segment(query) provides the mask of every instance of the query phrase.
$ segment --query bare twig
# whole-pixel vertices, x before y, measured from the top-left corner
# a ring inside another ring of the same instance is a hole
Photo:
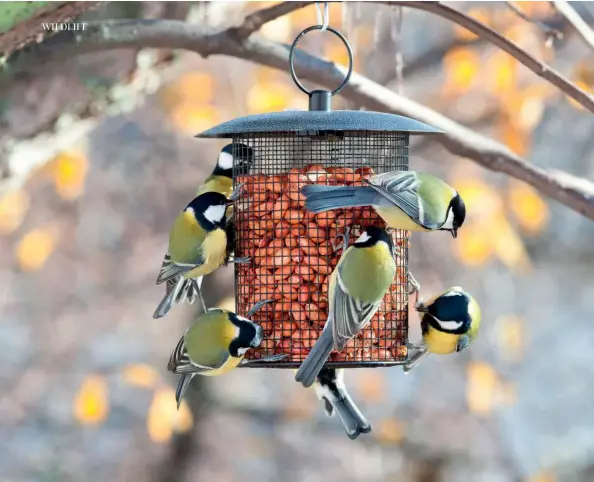
[[[552,46],[555,40],[561,40],[563,37],[563,33],[556,29],[537,19],[532,18],[525,13],[517,6],[512,1],[505,1],[507,7],[514,12],[517,16],[526,21],[539,27],[544,33],[546,40],[546,46]]]
[[[233,27],[229,29],[229,33],[233,32],[237,39],[242,40],[247,38],[252,34],[257,31],[265,24],[285,15],[309,5],[315,2],[302,2],[293,1],[289,2],[283,2],[258,11],[245,17],[241,25],[237,27]]]
[[[402,6],[426,11],[447,19],[463,27],[490,42],[509,54],[540,77],[548,81],[588,110],[594,113],[594,97],[574,84],[550,66],[536,59],[513,42],[507,39],[490,27],[457,10],[445,5],[441,2],[431,1],[418,2],[414,1],[376,1],[372,2],[391,6]],[[287,13],[315,2],[284,2],[268,9],[276,8],[280,11],[282,5]],[[257,25],[262,26],[266,21],[262,21]],[[271,15],[272,19],[277,18]]]
[[[592,49],[594,50],[594,32],[571,5],[568,1],[562,0],[557,0],[550,2],[555,8],[572,26],[580,36],[585,43]]]
[[[594,220],[594,184],[571,175],[546,170],[526,161],[503,145],[468,129],[434,110],[402,96],[354,72],[350,82],[341,94],[349,100],[370,110],[376,110],[405,115],[414,118],[443,130],[445,134],[433,138],[452,153],[471,159],[488,169],[504,173],[526,182],[544,194]],[[203,56],[218,54],[237,57],[284,71],[288,70],[288,47],[254,36],[243,42],[236,41],[224,31],[217,31],[205,25],[195,26],[173,20],[144,21],[140,20],[134,21],[125,20],[91,23],[83,35],[64,31],[24,54],[20,60],[28,66],[50,59],[60,59],[87,52],[120,48],[147,47],[191,50]],[[295,66],[301,77],[328,87],[338,85],[345,76],[345,68],[298,50],[295,56]]]

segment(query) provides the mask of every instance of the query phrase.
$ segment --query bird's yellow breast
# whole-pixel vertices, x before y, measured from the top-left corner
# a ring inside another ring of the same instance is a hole
[[[184,278],[194,278],[206,275],[214,271],[224,263],[226,252],[227,239],[225,231],[221,229],[218,229],[207,234],[202,244],[201,251],[206,258],[204,263],[200,266],[184,274]]]
[[[217,376],[225,374],[231,371],[236,368],[243,359],[243,356],[238,358],[234,357],[230,357],[224,365],[220,368],[200,373],[205,376]]]
[[[431,326],[429,326],[428,330],[423,336],[423,341],[427,346],[430,353],[442,355],[450,354],[456,352],[457,344],[460,338],[460,335],[440,332]]]
[[[233,188],[233,182],[231,178],[224,176],[214,175],[216,176],[210,176],[201,187],[197,190],[197,195],[200,195],[206,192],[217,192],[229,197],[232,192]]]
[[[430,231],[415,222],[399,208],[395,206],[386,208],[377,206],[376,211],[389,227],[396,229],[399,229],[413,231]]]

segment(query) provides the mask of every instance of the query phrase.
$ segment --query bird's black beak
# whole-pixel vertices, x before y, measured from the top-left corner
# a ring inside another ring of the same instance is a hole
[[[428,307],[421,302],[417,302],[415,306],[415,310],[419,312],[426,313],[428,312]]]
[[[235,201],[235,200],[228,199],[226,202],[226,206],[230,206],[234,205]]]
[[[451,234],[454,239],[457,238],[457,228],[455,228],[451,230]]]

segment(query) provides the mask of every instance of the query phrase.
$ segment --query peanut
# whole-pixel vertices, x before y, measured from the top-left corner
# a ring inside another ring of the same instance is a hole
[[[242,176],[236,180],[245,183],[247,196],[237,202],[235,218],[237,233],[236,256],[250,256],[253,264],[236,266],[238,287],[237,292],[238,314],[244,314],[257,301],[270,299],[274,301],[252,317],[254,321],[261,324],[264,331],[264,339],[260,347],[247,353],[246,358],[258,358],[275,353],[286,353],[290,357],[285,361],[302,361],[315,343],[328,317],[328,300],[329,278],[342,256],[342,235],[347,226],[351,227],[349,240],[351,245],[367,225],[386,226],[372,208],[339,209],[316,214],[307,211],[301,189],[304,185],[314,183],[337,185],[364,185],[366,179],[374,173],[370,167],[364,166],[357,169],[310,164],[302,168],[295,168],[285,175],[254,175]],[[398,268],[394,283],[369,324],[339,353],[332,352],[331,361],[354,362],[403,360],[406,356],[406,327],[408,312],[407,298],[401,291],[406,284],[406,269],[399,253],[396,258]],[[397,231],[396,245],[402,248],[409,246],[407,231]]]

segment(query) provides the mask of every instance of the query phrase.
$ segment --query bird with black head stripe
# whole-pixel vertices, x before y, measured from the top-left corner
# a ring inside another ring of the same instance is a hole
[[[216,308],[201,313],[179,341],[171,355],[168,365],[168,370],[176,374],[182,375],[176,390],[176,400],[178,404],[178,408],[189,385],[194,376],[217,376],[225,374],[231,371],[241,364],[248,364],[252,362],[243,359],[248,350],[259,347],[263,338],[263,330],[261,326],[249,319],[254,314],[265,304],[273,300],[264,300],[255,304],[245,317],[240,316],[228,310]],[[278,361],[288,356],[284,354],[257,359],[258,363]]]
[[[418,302],[415,309],[422,314],[421,324],[422,334],[422,342],[413,346],[417,351],[404,366],[404,371],[408,372],[418,365],[428,354],[446,355],[463,351],[477,338],[481,323],[481,313],[480,306],[474,298],[460,287],[451,287],[425,301]]]

